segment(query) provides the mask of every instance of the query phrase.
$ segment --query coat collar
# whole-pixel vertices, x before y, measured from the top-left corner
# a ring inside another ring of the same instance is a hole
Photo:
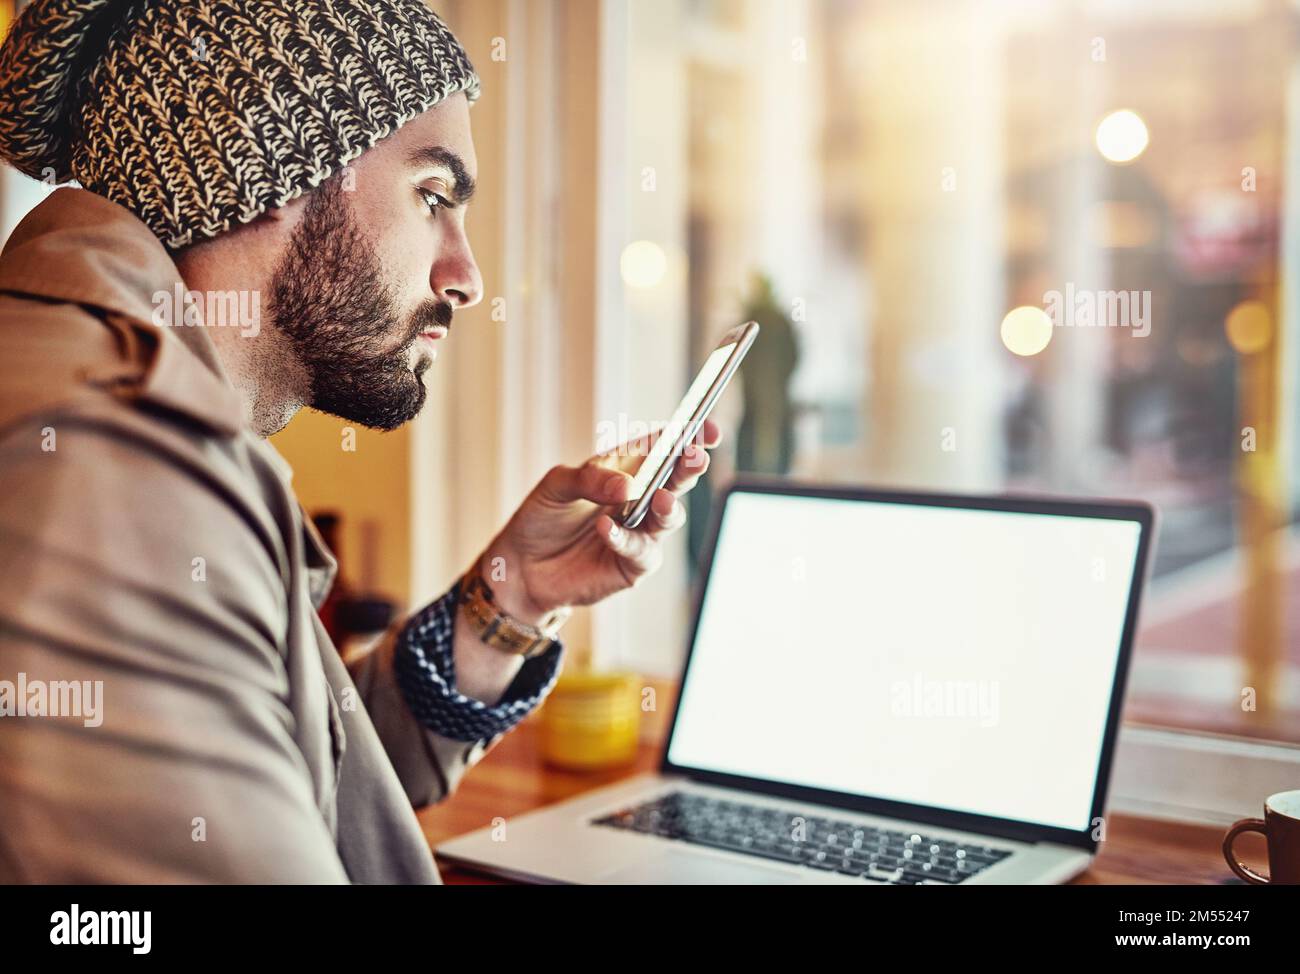
[[[174,261],[146,225],[124,207],[83,189],[59,188],[18,224],[5,245],[0,266],[0,291],[77,304],[119,321],[148,339],[156,349],[136,393],[141,398],[185,415],[228,437],[245,429],[241,399],[222,368],[211,338],[203,326],[161,326],[153,323],[157,295],[173,296],[184,285]]]

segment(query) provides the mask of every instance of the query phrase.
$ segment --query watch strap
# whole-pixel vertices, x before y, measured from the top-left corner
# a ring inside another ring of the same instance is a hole
[[[524,661],[518,673],[500,700],[492,704],[466,696],[457,689],[454,650],[456,618],[461,586],[460,580],[442,597],[413,616],[399,636],[394,654],[394,668],[398,685],[415,719],[430,731],[454,741],[491,743],[534,711],[554,686],[561,669],[563,649],[558,640],[550,651]]]
[[[530,658],[540,655],[556,644],[558,630],[569,614],[561,609],[548,618],[549,625],[538,627],[517,620],[501,609],[477,564],[462,579],[460,602],[462,612],[473,633],[484,643],[503,652]]]

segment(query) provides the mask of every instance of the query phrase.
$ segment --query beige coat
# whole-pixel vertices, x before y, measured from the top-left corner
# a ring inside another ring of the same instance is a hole
[[[348,673],[315,613],[332,581],[336,564],[300,511],[284,459],[243,425],[240,403],[203,328],[151,325],[155,295],[173,292],[180,273],[158,240],[126,209],[83,190],[59,189],[19,224],[0,257],[0,683],[64,689],[64,710],[75,708],[70,681],[86,690],[80,713],[102,683],[100,724],[83,716],[0,716],[0,882],[438,882],[437,870],[411,807],[444,798],[494,740],[469,744],[440,737],[415,724],[394,682],[391,638]]]

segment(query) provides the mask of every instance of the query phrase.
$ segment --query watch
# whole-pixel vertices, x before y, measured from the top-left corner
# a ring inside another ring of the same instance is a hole
[[[480,570],[480,563],[476,562],[463,578],[460,595],[460,606],[473,633],[484,643],[504,652],[529,658],[538,656],[557,644],[559,630],[572,614],[572,607],[565,606],[552,610],[535,626],[517,620],[501,609]]]

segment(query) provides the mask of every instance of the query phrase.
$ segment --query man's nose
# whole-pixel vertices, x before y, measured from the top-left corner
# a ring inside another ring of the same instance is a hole
[[[482,300],[483,284],[480,272],[465,234],[461,230],[449,248],[443,250],[433,268],[433,288],[438,298],[455,308],[463,308],[475,305]]]

